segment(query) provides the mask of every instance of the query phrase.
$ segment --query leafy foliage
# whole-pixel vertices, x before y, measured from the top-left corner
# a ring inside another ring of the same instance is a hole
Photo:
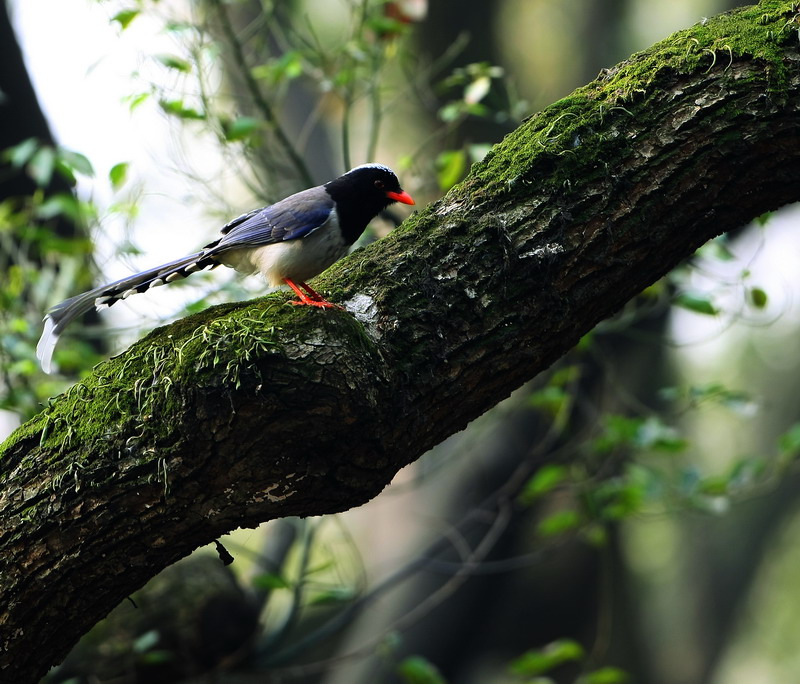
[[[583,647],[574,640],[564,639],[549,644],[543,648],[528,651],[511,663],[509,669],[514,675],[529,677],[544,674],[565,663],[581,660],[585,654]]]
[[[427,660],[419,656],[412,656],[405,658],[398,666],[396,670],[406,684],[446,684],[445,680],[434,665]]]
[[[42,313],[61,292],[67,297],[73,282],[81,280],[80,273],[91,251],[89,239],[61,234],[55,227],[64,223],[79,227],[82,233],[97,218],[93,202],[81,200],[69,192],[47,190],[56,175],[72,186],[79,178],[92,179],[94,172],[91,163],[84,155],[65,148],[45,145],[31,138],[3,151],[1,156],[13,173],[24,174],[34,183],[35,191],[29,197],[7,197],[0,202],[0,269],[5,274],[0,287],[0,351],[3,366],[1,407],[27,418],[39,410],[41,404],[60,384],[44,380],[34,355],[34,347],[39,334]],[[79,342],[61,357],[67,368],[79,367],[97,357],[88,345]]]

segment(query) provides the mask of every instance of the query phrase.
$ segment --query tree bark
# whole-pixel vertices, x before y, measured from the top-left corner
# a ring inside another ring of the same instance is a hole
[[[377,495],[401,467],[475,418],[571,348],[580,337],[712,237],[800,197],[800,61],[797,13],[792,3],[772,0],[700,23],[636,55],[524,123],[474,167],[466,181],[383,240],[344,259],[319,279],[319,287],[349,311],[319,311],[285,305],[285,294],[213,308],[157,330],[119,356],[103,364],[12,435],[0,451],[0,659],[0,682],[34,682],[65,655],[82,633],[159,570],[226,532],[282,516],[330,513],[357,506]]]

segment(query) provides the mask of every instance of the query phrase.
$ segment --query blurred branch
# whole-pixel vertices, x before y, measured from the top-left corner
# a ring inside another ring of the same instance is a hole
[[[210,0],[211,4],[217,11],[222,29],[231,50],[232,55],[238,71],[252,97],[253,102],[263,118],[270,126],[279,144],[291,162],[298,174],[304,186],[313,186],[315,183],[308,167],[281,125],[271,106],[263,94],[246,60],[242,44],[239,40],[231,21],[224,3],[219,0]]]
[[[284,516],[307,516],[347,509],[377,496],[399,469],[472,420],[573,347],[583,334],[714,236],[800,197],[800,69],[794,4],[773,1],[708,20],[633,57],[526,122],[474,167],[466,181],[386,238],[340,262],[319,279],[319,287],[351,311],[312,311],[285,305],[285,294],[213,308],[156,331],[120,356],[105,363],[13,435],[3,446],[0,475],[0,602],[0,678],[9,681],[36,681],[100,617],[161,569],[229,530]]]
[[[518,505],[517,498],[528,479],[541,463],[545,454],[553,456],[560,452],[551,448],[558,437],[559,430],[548,430],[540,441],[489,496],[473,507],[457,522],[441,534],[414,558],[375,585],[365,594],[344,608],[317,629],[279,650],[267,649],[262,645],[260,650],[267,655],[261,659],[260,666],[282,665],[338,634],[376,601],[405,581],[423,571],[433,571],[451,576],[443,584],[410,610],[383,629],[374,639],[350,652],[325,660],[281,669],[288,676],[305,676],[326,671],[331,665],[373,653],[391,633],[405,631],[455,593],[470,575],[488,572],[502,572],[532,564],[548,548],[552,549],[553,541],[544,542],[536,552],[490,564],[485,561],[513,516],[526,509]],[[456,562],[439,559],[447,550],[454,550],[460,558]],[[474,538],[479,527],[486,527],[472,549],[468,538]]]
[[[459,524],[459,529],[466,529],[482,522],[484,517],[490,517],[488,528],[475,548],[464,553],[460,562],[446,564],[447,572],[451,575],[445,583],[423,601],[407,612],[374,639],[352,651],[329,659],[300,666],[292,666],[281,669],[281,673],[294,677],[324,672],[336,663],[374,653],[390,632],[406,630],[453,594],[481,565],[508,524],[512,514],[512,502],[505,496],[494,495],[486,504],[475,509]],[[371,589],[369,593],[338,613],[321,627],[263,660],[261,664],[269,666],[285,663],[338,633],[378,599],[407,579],[437,563],[436,556],[449,548],[456,548],[451,536],[441,536],[416,558],[405,565]]]
[[[273,627],[269,635],[263,641],[263,647],[268,650],[273,650],[285,639],[291,629],[295,626],[301,610],[306,587],[306,577],[309,567],[312,549],[316,531],[316,521],[306,520],[298,521],[300,529],[300,551],[299,568],[297,572],[298,579],[293,585],[290,605],[289,609],[281,621]]]

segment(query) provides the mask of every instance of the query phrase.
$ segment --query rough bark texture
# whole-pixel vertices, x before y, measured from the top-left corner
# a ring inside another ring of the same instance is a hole
[[[800,65],[797,13],[791,3],[772,1],[698,24],[637,55],[525,123],[495,148],[461,185],[384,240],[345,259],[320,279],[319,287],[350,312],[311,310],[285,306],[285,295],[218,307],[158,330],[72,388],[11,437],[0,454],[0,681],[35,682],[97,620],[161,569],[227,531],[282,516],[323,514],[356,506],[377,495],[398,469],[465,425],[572,347],[585,333],[710,238],[800,197]]]

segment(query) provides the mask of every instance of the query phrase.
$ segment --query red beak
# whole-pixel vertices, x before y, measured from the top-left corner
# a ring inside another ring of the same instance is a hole
[[[387,191],[386,196],[394,201],[409,205],[414,205],[415,203],[411,196],[407,192],[403,191],[399,192]]]

